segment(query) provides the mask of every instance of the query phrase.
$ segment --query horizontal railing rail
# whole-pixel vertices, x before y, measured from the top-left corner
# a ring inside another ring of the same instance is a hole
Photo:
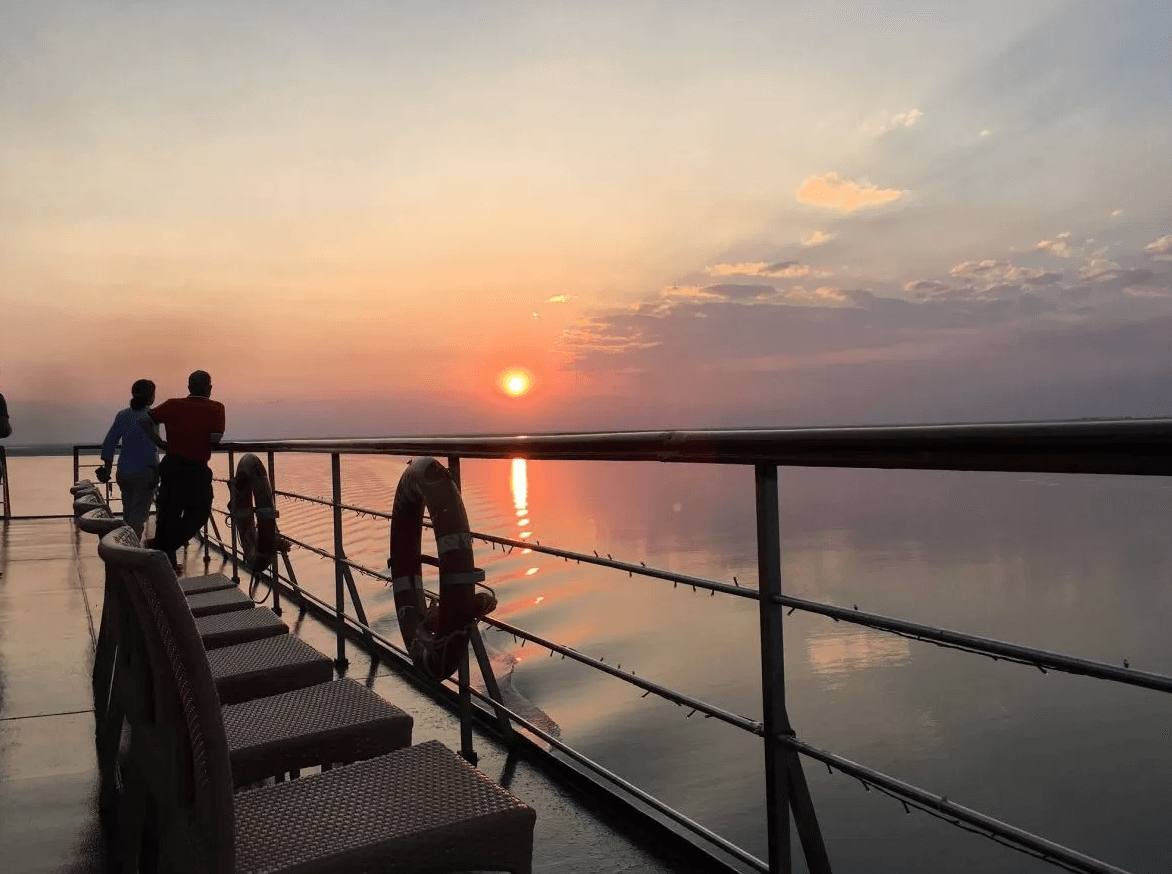
[[[331,440],[302,439],[223,442],[221,449],[249,452],[282,451],[324,453],[458,456],[462,458],[504,458],[519,456],[531,460],[588,460],[643,461],[856,468],[956,470],[1054,473],[1172,475],[1172,418],[1013,423],[883,426],[776,429],[700,430],[425,437]]]
[[[843,607],[782,594],[772,601],[792,611],[798,610],[940,646],[1037,668],[1113,681],[1156,691],[1172,693],[1172,676],[1124,667],[970,633],[941,628],[861,610],[857,606]],[[575,562],[623,571],[630,575],[662,580],[701,590],[755,600],[760,598],[757,588],[727,583],[615,559],[543,545],[534,540],[522,540],[473,531],[472,539],[512,549],[521,548]],[[390,520],[391,514],[363,506],[342,504],[343,509],[361,516]],[[275,493],[300,501],[329,506],[329,501],[295,492],[277,491]],[[343,559],[345,564],[365,575],[387,580],[385,573]],[[325,558],[334,557],[326,551],[287,537],[292,542]],[[545,646],[558,646],[538,637],[530,637]]]

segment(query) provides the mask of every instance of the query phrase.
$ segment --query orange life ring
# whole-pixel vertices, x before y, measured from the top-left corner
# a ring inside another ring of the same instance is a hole
[[[264,465],[256,455],[249,453],[241,457],[230,485],[229,511],[243,552],[245,565],[254,572],[262,570],[272,562],[277,551],[276,520],[279,514],[275,509],[272,489]]]
[[[390,568],[397,615],[404,642],[415,664],[439,681],[453,674],[466,647],[468,626],[497,607],[491,592],[477,592],[475,584],[484,580],[484,571],[475,567],[469,523],[459,489],[449,471],[433,457],[424,457],[411,462],[400,478],[395,492],[390,529]],[[430,516],[435,536],[439,568],[439,601],[429,609],[425,603],[422,575],[422,547],[423,515],[425,507]]]

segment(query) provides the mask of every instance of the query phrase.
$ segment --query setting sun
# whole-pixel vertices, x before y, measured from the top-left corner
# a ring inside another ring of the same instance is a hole
[[[520,397],[529,391],[533,382],[532,375],[527,371],[520,369],[510,369],[501,374],[499,384],[504,393],[512,397]]]

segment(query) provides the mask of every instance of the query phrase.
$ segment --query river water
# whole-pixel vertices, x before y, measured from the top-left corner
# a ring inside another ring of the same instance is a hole
[[[1172,673],[1172,482],[1150,478],[782,468],[780,474],[783,587],[792,595],[896,616],[1155,672]],[[786,698],[797,735],[813,744],[1134,872],[1172,871],[1171,696],[992,660],[796,612],[785,619]],[[473,529],[745,585],[757,584],[752,469],[730,467],[504,460],[463,462],[463,493]],[[756,603],[515,549],[509,554],[478,544],[477,558],[498,598],[500,619],[752,719],[762,717]],[[758,739],[561,658],[490,629],[485,635],[500,673],[578,750],[759,857],[766,857],[762,745]],[[807,759],[806,774],[835,872],[1042,872],[1056,869],[940,822]],[[61,496],[71,477],[70,458],[10,458],[14,513],[69,512]],[[343,498],[348,503],[388,511],[404,461],[372,456],[343,457]],[[329,497],[329,456],[279,455],[274,476],[279,489]],[[384,569],[388,552],[387,522],[346,513],[345,550],[357,562]],[[327,549],[334,543],[329,509],[280,498],[281,530]],[[382,633],[399,642],[391,593],[379,580],[357,579],[367,614]],[[332,565],[296,548],[290,555],[301,582],[332,599]]]

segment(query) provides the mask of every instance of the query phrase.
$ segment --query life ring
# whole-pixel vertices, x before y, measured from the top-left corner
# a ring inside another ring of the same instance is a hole
[[[475,567],[469,523],[459,489],[449,471],[436,458],[426,457],[410,462],[396,486],[390,529],[390,557],[388,562],[400,631],[414,663],[438,681],[448,678],[457,668],[466,646],[468,625],[495,610],[496,601],[490,591],[477,591],[475,584],[484,580],[484,571]],[[423,515],[425,507],[430,516],[435,537],[439,569],[439,603],[428,608],[425,601],[422,574],[422,547]]]
[[[245,565],[254,572],[262,570],[272,562],[277,552],[276,520],[279,514],[275,509],[272,490],[265,467],[256,455],[250,453],[242,456],[237,465],[235,474],[230,483],[229,511],[243,552]]]

